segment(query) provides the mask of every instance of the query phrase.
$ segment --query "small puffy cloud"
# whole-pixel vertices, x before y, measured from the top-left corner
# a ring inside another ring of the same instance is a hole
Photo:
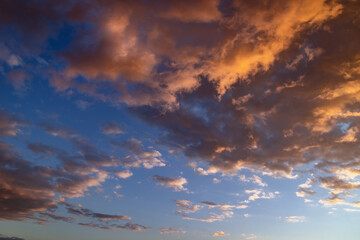
[[[249,201],[253,201],[259,199],[272,199],[276,197],[279,193],[280,192],[268,192],[268,193],[262,190],[255,189],[253,190],[245,190],[245,193],[251,195],[248,198]]]
[[[176,191],[185,191],[188,189],[183,186],[183,185],[187,184],[187,180],[186,179],[182,177],[176,178],[167,177],[156,175],[155,174],[152,178],[153,181],[160,185],[168,188],[172,188]]]
[[[126,171],[117,171],[113,173],[120,178],[121,178],[125,179],[130,177],[134,174],[129,170],[124,170]]]
[[[182,200],[176,200],[174,201],[177,207],[177,210],[181,212],[192,213],[199,211],[201,207],[200,205],[195,205],[189,200],[184,199]]]
[[[101,125],[101,129],[104,134],[109,135],[113,135],[120,134],[124,133],[124,129],[118,124],[115,122],[109,122]]]
[[[222,181],[217,178],[213,178],[213,183],[215,183],[216,184],[221,182]]]
[[[212,234],[210,235],[214,237],[223,236],[227,236],[231,235],[222,231],[218,231]]]
[[[200,167],[198,167],[194,169],[195,172],[200,175],[208,175],[208,172],[202,168]]]
[[[296,196],[301,197],[305,197],[309,195],[314,195],[315,193],[315,191],[303,189],[300,189],[297,193],[296,191]]]
[[[285,217],[285,221],[291,223],[296,223],[305,222],[306,218],[303,216],[287,216],[289,217]]]

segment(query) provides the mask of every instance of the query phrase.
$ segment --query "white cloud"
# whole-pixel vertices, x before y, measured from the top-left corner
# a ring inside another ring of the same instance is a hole
[[[259,199],[272,199],[276,197],[279,193],[280,192],[270,192],[266,193],[266,192],[262,190],[255,189],[253,190],[245,190],[245,193],[251,195],[248,198],[249,201],[253,201]]]
[[[306,218],[303,216],[287,216],[289,217],[285,217],[285,221],[292,223],[296,223],[305,222]]]

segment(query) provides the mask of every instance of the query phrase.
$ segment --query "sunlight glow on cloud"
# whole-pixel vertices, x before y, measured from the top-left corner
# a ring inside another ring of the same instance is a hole
[[[34,223],[39,224],[30,237],[35,239],[40,232],[60,228],[59,221],[72,239],[79,228],[91,228],[95,231],[110,230],[104,238],[114,238],[112,231],[120,229],[123,239],[136,239],[145,237],[130,234],[147,230],[145,238],[155,239],[161,235],[181,238],[221,237],[229,239],[277,239],[292,236],[288,223],[301,223],[320,218],[325,226],[340,219],[346,219],[342,228],[326,229],[331,237],[338,238],[342,232],[350,232],[354,225],[346,216],[357,218],[360,208],[360,24],[360,1],[332,0],[181,0],[121,0],[72,0],[34,1],[0,1],[0,97],[0,221],[5,232],[0,234],[0,239],[26,239],[27,228],[23,224]],[[274,232],[270,220],[280,217],[279,227],[287,227],[287,236]],[[238,232],[238,216],[244,229],[264,228],[254,233]],[[304,212],[305,216],[286,216]],[[10,231],[20,228],[19,235]],[[82,237],[92,239],[97,234]],[[325,230],[320,227],[313,234]],[[318,211],[305,211],[311,207]],[[54,235],[46,238],[58,240]]]

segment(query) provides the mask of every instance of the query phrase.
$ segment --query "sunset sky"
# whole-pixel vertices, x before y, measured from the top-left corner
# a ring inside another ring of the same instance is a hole
[[[1,0],[0,8],[0,240],[181,240],[223,239],[228,240],[360,240],[360,0],[198,0]]]

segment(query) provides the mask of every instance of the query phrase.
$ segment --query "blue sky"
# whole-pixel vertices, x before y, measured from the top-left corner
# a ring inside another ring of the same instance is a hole
[[[359,238],[360,202],[359,116],[360,112],[359,4],[355,1],[244,1],[240,0],[228,1],[120,1],[72,0],[48,2],[19,0],[0,2],[0,240],[121,239],[227,239],[232,240],[339,239],[354,240]]]

